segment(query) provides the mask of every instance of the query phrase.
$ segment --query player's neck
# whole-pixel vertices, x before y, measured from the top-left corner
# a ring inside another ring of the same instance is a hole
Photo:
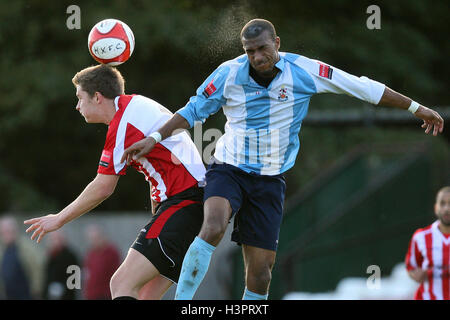
[[[104,113],[104,120],[103,122],[107,125],[109,125],[116,113],[116,109],[115,107],[114,100],[112,100],[108,99],[104,101],[103,109]]]
[[[445,226],[447,225],[442,224],[442,222],[439,222],[438,227],[439,230],[444,234],[450,234],[450,226]]]
[[[260,85],[267,88],[279,71],[277,67],[274,66],[274,70],[272,70],[272,73],[263,75],[262,74],[257,72],[254,68],[250,66],[249,73],[250,76]]]

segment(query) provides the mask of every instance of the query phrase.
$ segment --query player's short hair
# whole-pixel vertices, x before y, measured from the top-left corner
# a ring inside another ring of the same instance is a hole
[[[73,77],[72,81],[75,86],[80,85],[82,89],[88,93],[90,97],[94,96],[95,92],[99,92],[108,99],[113,99],[118,96],[124,94],[125,88],[125,81],[122,75],[116,68],[102,64],[93,66],[84,69],[80,71]]]
[[[243,38],[248,39],[252,39],[257,37],[265,31],[268,31],[271,38],[275,41],[276,37],[277,37],[275,28],[273,24],[269,21],[264,19],[253,19],[246,23],[246,24],[241,31],[240,38],[241,36],[241,41]]]

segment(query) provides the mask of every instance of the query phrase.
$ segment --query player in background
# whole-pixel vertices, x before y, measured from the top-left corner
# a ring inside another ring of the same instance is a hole
[[[279,232],[281,224],[285,190],[284,173],[294,165],[300,146],[298,134],[303,120],[307,113],[310,99],[314,94],[325,93],[346,94],[375,105],[382,105],[411,111],[418,118],[424,121],[422,126],[427,134],[431,132],[436,135],[443,130],[443,120],[438,113],[392,90],[383,84],[365,77],[357,77],[322,62],[292,53],[280,52],[280,39],[276,34],[274,26],[267,20],[255,19],[248,22],[241,31],[241,41],[245,54],[221,64],[204,82],[184,107],[177,111],[170,120],[150,136],[125,150],[122,160],[138,158],[153,149],[156,143],[171,136],[175,130],[191,128],[196,121],[204,121],[211,115],[222,109],[227,119],[225,133],[217,142],[213,160],[206,174],[204,221],[202,228],[186,254],[177,288],[176,299],[192,299],[208,268],[212,253],[221,240],[231,217],[236,214],[232,240],[242,245],[245,273],[245,288],[243,299],[267,299],[272,270],[275,260]]]
[[[150,221],[141,231],[129,250],[126,258],[111,278],[110,286],[113,299],[160,299],[172,284],[177,282],[185,252],[200,229],[203,219],[203,188],[205,168],[197,149],[187,133],[183,132],[160,143],[150,152],[130,163],[132,167],[144,174],[146,180],[150,183],[153,215]],[[125,148],[156,130],[171,117],[172,113],[156,102],[141,95],[124,95],[124,79],[117,69],[102,64],[84,69],[76,74],[72,80],[76,88],[76,94],[78,101],[76,108],[88,123],[102,123],[109,125],[106,140],[98,168],[97,175],[74,201],[58,213],[26,220],[24,224],[32,224],[25,232],[33,232],[31,238],[39,243],[46,234],[59,228],[93,209],[113,194],[120,176],[126,174],[126,163],[119,163]]]
[[[406,266],[409,276],[420,284],[414,296],[414,300],[450,300],[450,185],[440,189],[437,194],[434,209],[437,220],[432,224],[424,228],[416,230],[411,239],[405,261]]]

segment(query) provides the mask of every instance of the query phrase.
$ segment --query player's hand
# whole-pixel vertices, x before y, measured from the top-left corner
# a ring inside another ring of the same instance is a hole
[[[424,269],[416,268],[418,269],[414,269],[408,272],[411,278],[415,280],[416,282],[421,283],[426,281],[428,276],[429,271],[433,272],[431,271],[433,270],[422,270]]]
[[[442,117],[435,111],[421,105],[414,114],[417,117],[423,120],[424,121],[421,127],[425,129],[425,133],[427,134],[431,132],[431,130],[433,130],[433,134],[435,137],[438,133],[442,133],[444,126],[444,121]]]
[[[48,214],[50,215],[30,219],[24,221],[24,224],[32,224],[26,231],[28,233],[34,231],[31,237],[32,240],[36,240],[38,244],[45,235],[45,234],[56,230],[62,227],[62,223],[61,223],[58,215],[54,214]]]
[[[149,153],[153,148],[156,143],[155,139],[151,137],[147,137],[147,138],[141,140],[135,143],[126,149],[125,149],[122,157],[120,161],[120,164],[127,160],[127,164],[130,164],[131,160],[136,160],[145,155]]]

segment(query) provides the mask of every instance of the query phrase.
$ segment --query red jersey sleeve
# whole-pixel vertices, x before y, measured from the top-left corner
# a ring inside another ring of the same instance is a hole
[[[123,132],[122,134],[118,131],[121,118],[125,108],[123,108],[117,111],[109,126],[103,150],[101,155],[100,160],[98,167],[97,173],[101,174],[112,175],[126,175],[126,163],[119,163],[120,160],[123,154],[123,148],[118,148],[118,146],[122,145],[125,138]]]
[[[139,110],[135,108],[128,112],[126,111],[130,102],[134,96],[130,95],[122,95],[118,101],[118,109],[109,126],[103,151],[100,160],[97,172],[101,174],[114,175],[126,175],[126,163],[119,163],[122,157],[125,149],[145,137],[143,133],[129,122],[132,120],[133,116],[139,115]],[[143,118],[148,122],[152,122],[147,119]],[[151,118],[156,120],[156,117]]]
[[[420,268],[424,259],[418,247],[417,240],[417,235],[419,230],[415,232],[415,233],[410,241],[407,254],[406,255],[405,259],[405,263],[407,271],[410,271],[414,269]]]
[[[115,157],[121,156],[116,153],[116,156],[114,153],[115,142],[115,138],[116,134],[110,130],[114,128],[110,127],[108,131],[103,151],[102,152],[99,163],[97,173],[101,174],[112,175],[126,175],[126,164],[116,169],[115,162]],[[120,161],[120,157],[118,160]]]

